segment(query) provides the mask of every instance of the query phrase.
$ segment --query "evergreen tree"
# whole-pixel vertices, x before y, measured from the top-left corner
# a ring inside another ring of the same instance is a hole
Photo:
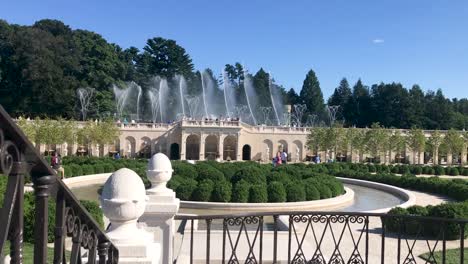
[[[345,119],[348,126],[352,126],[363,127],[370,126],[371,122],[369,116],[370,106],[369,108],[370,100],[370,96],[368,87],[364,86],[360,78],[354,86],[352,94],[350,98],[344,108],[343,113]]]
[[[319,82],[314,71],[310,70],[307,74],[305,79],[303,83],[302,89],[300,92],[300,99],[307,107],[307,113],[305,116],[314,114],[323,119],[325,118],[325,106],[322,92],[320,86]]]
[[[337,120],[341,120],[344,118],[343,113],[345,107],[352,94],[349,84],[346,78],[344,78],[340,81],[340,85],[336,88],[335,88],[334,92],[328,101],[328,105],[332,106],[339,106],[339,108],[336,117]]]

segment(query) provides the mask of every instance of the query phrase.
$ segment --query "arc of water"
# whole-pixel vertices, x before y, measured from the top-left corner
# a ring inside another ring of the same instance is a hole
[[[246,73],[245,68],[246,67],[243,67],[244,79],[244,92],[246,96],[246,100],[248,105],[252,119],[255,125],[257,125],[257,122],[253,113],[250,102],[249,96],[246,89],[246,82],[249,78]]]
[[[182,78],[185,78],[181,75],[180,74],[179,81],[179,87],[180,97],[182,109],[183,118],[184,117],[186,116],[185,111],[184,101],[183,94],[183,83],[184,79]]]
[[[208,117],[208,111],[206,101],[206,94],[205,87],[204,76],[204,72],[203,70],[200,74],[201,76],[202,92],[203,101],[204,105],[205,117]]]
[[[230,112],[229,105],[227,95],[228,84],[228,80],[226,71],[223,71],[223,78],[224,96],[226,111],[226,113],[228,117],[232,117],[230,116],[231,110]]]
[[[136,118],[138,122],[140,120],[139,116],[140,112],[140,103],[142,92],[141,86],[140,88],[138,85],[138,90],[137,105],[137,113]]]
[[[277,122],[278,127],[280,125],[280,121],[277,110],[275,104],[275,103],[272,92],[272,82],[271,75],[269,72],[269,86],[268,84],[269,88],[270,96],[272,105],[275,115]]]
[[[162,92],[164,83],[164,79],[161,79],[159,83],[159,91],[158,95],[159,101],[160,115],[161,119],[161,123],[164,123],[163,112],[163,106],[162,104],[163,96]]]

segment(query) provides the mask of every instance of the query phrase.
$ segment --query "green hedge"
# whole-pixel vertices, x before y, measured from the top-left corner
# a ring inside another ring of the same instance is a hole
[[[287,197],[286,196],[286,191],[283,184],[281,182],[277,181],[273,181],[268,184],[268,189],[267,187],[268,193],[268,202],[276,203],[279,202],[286,202]]]

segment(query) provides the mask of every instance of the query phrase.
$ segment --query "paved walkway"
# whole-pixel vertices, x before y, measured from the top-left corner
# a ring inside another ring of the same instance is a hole
[[[332,229],[325,224],[314,224],[314,230],[319,237],[326,230],[320,249],[327,262],[331,257],[335,248],[335,241],[339,241],[341,232],[345,232],[339,244],[340,253],[346,264],[353,254],[354,244],[358,244],[357,249],[364,260],[365,256],[365,233],[359,238],[363,229],[363,224],[351,224],[345,228],[344,224],[333,224]],[[304,256],[309,260],[314,254],[320,239],[315,240],[310,228],[307,228],[306,224],[296,224],[295,227],[298,237],[292,236],[291,253],[293,257],[296,253],[301,240],[305,236],[302,246]],[[379,218],[370,218],[369,225],[369,248],[368,263],[380,263],[381,251],[381,222]],[[421,254],[427,252],[435,246],[436,251],[442,249],[442,242],[417,240],[413,247],[413,240],[402,239],[400,257],[402,263],[409,253],[409,248],[413,248],[413,255],[416,259],[416,263],[426,263],[417,257]],[[179,257],[177,263],[189,263],[190,247],[190,229],[186,229],[185,235],[177,234],[175,241],[175,252]],[[194,231],[194,263],[206,263],[206,230]],[[223,238],[223,233],[220,229],[211,231],[210,263],[220,263],[222,258]],[[388,234],[385,240],[385,263],[397,263],[398,255],[398,240],[394,235]],[[439,204],[450,200],[446,197],[415,191],[416,199],[416,204],[422,206]],[[248,241],[245,234],[249,234],[250,244],[254,240],[255,231],[249,230],[242,233],[236,252],[239,260],[245,260],[249,252]],[[271,263],[273,254],[273,231],[264,231],[263,238],[263,250],[262,255],[264,263]],[[288,258],[288,231],[279,231],[278,236],[278,255],[279,263],[286,263]],[[231,256],[231,246],[228,238],[225,246],[227,261]],[[447,241],[446,245],[447,249],[459,247],[459,241]],[[259,254],[259,238],[257,238],[254,248],[254,254],[258,260]],[[230,231],[234,245],[239,231]],[[468,240],[464,240],[467,246]]]

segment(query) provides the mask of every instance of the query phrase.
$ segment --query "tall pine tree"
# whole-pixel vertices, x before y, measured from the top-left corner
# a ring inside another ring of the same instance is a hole
[[[303,83],[302,89],[300,93],[300,98],[303,103],[307,106],[307,111],[305,117],[306,119],[308,115],[316,115],[323,120],[325,117],[325,106],[322,92],[320,86],[319,82],[314,71],[310,70],[307,74],[305,79]]]
[[[348,101],[352,94],[349,84],[346,78],[344,78],[340,81],[340,85],[336,88],[335,88],[334,92],[328,101],[328,105],[339,106],[339,108],[336,117],[337,120],[341,120],[344,118],[343,113],[345,106],[348,102]]]

